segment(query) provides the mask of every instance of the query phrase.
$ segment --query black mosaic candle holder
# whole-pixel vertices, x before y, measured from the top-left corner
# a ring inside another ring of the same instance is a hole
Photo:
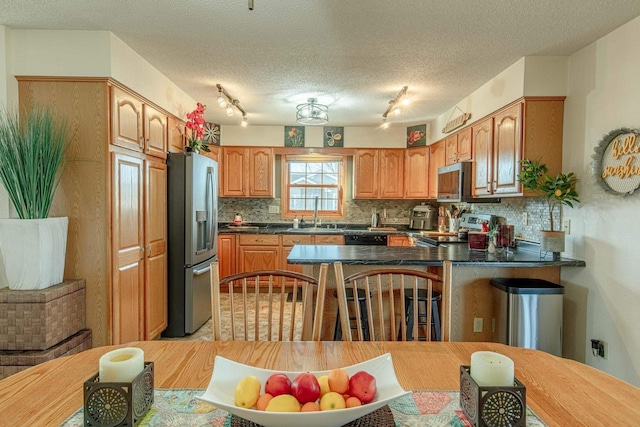
[[[98,372],[84,383],[84,427],[102,427],[135,426],[154,403],[154,362],[145,362],[145,369],[131,382],[100,382]]]
[[[514,386],[479,386],[470,375],[470,366],[460,365],[460,405],[467,418],[477,427],[502,427],[511,426],[515,427],[526,426],[526,387],[514,377]]]

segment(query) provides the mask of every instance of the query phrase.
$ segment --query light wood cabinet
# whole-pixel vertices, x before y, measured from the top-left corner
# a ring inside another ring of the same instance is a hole
[[[70,145],[65,155],[65,168],[51,210],[51,216],[68,216],[69,227],[64,277],[79,277],[84,279],[88,310],[86,314],[87,328],[92,329],[92,346],[102,346],[154,338],[165,328],[167,303],[166,240],[166,165],[163,156],[170,137],[169,118],[174,124],[180,121],[157,106],[107,78],[78,79],[66,77],[30,77],[17,77],[20,109],[36,104],[54,104],[56,113],[63,117],[73,117]]]
[[[245,272],[261,270],[271,270],[278,269],[281,263],[280,254],[280,240],[278,235],[265,235],[259,234],[255,235],[245,234],[239,234],[239,244],[237,254],[237,267],[239,272]]]
[[[460,162],[471,160],[472,158],[471,127],[465,129],[447,137],[444,139],[445,149],[445,164],[448,165]]]
[[[353,188],[354,194],[354,198],[365,199],[401,199],[404,195],[404,149],[385,149],[379,150],[373,149],[371,150],[356,150],[354,154],[354,184]]]
[[[167,121],[168,135],[168,152],[173,153],[179,153],[184,151],[186,143],[184,132],[185,132],[185,123],[175,117],[169,116]]]
[[[145,340],[155,339],[168,326],[168,318],[167,309],[168,305],[167,272],[167,169],[166,163],[149,158],[145,162],[145,226],[144,230],[145,242],[145,277],[144,296]]]
[[[390,235],[388,236],[387,237],[387,246],[413,246],[411,240],[408,236],[400,235]]]
[[[319,245],[344,245],[345,239],[343,235],[314,235],[314,244]]]
[[[280,264],[282,269],[303,273],[303,265],[299,264],[290,264],[287,262],[287,258],[292,249],[294,245],[301,244],[312,244],[314,236],[310,235],[281,235],[282,247],[281,254],[282,258]]]
[[[225,277],[236,274],[236,234],[220,234],[218,237],[218,249],[217,251],[219,263],[219,271],[220,277]]]
[[[474,154],[473,171],[473,180],[474,196],[479,197],[491,195],[496,196],[522,196],[523,192],[518,176],[521,167],[520,162],[524,158],[541,159],[549,168],[549,172],[552,176],[561,171],[562,161],[562,141],[564,98],[556,97],[554,98],[526,98],[499,111],[489,118],[472,127],[472,138]]]
[[[429,147],[421,147],[419,148],[413,148],[405,150],[404,173],[404,198],[409,199],[423,199],[429,197]]]
[[[221,186],[220,195],[223,197],[273,197],[274,177],[274,157],[272,148],[268,148],[256,147],[252,148],[232,147],[223,147],[222,151],[221,174]]]
[[[429,146],[428,192],[428,198],[437,198],[437,190],[438,168],[445,166],[446,158],[444,139]]]
[[[140,151],[155,157],[166,158],[168,133],[167,128],[167,115],[148,104],[144,103],[142,99],[119,87],[111,86],[112,121],[112,144],[136,151]]]

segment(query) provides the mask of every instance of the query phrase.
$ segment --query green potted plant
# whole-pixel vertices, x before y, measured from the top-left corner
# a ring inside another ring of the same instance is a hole
[[[519,175],[519,179],[525,189],[546,197],[549,219],[549,230],[541,229],[541,250],[550,252],[554,252],[554,257],[564,250],[564,242],[565,238],[564,231],[560,231],[559,223],[557,231],[554,226],[554,213],[556,209],[563,205],[573,207],[575,203],[579,203],[578,195],[575,189],[575,186],[578,180],[573,172],[567,174],[563,173],[558,173],[554,178],[548,175],[548,169],[545,164],[541,164],[539,160],[525,159],[521,161],[522,169]]]
[[[68,218],[48,218],[55,191],[60,181],[65,151],[68,145],[68,127],[64,121],[57,121],[51,108],[36,106],[21,113],[0,110],[0,182],[5,187],[19,219],[0,219],[0,269],[0,286],[12,289],[42,289],[62,282],[66,249]]]

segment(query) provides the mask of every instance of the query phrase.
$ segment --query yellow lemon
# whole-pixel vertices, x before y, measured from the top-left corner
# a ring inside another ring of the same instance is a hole
[[[344,398],[341,394],[332,391],[327,393],[321,398],[320,403],[320,410],[328,410],[343,409],[347,406]]]
[[[288,394],[283,394],[272,398],[267,405],[265,411],[270,412],[300,412],[301,408],[299,401],[293,396]]]
[[[246,376],[239,381],[235,391],[235,402],[237,406],[245,408],[252,408],[256,403],[260,395],[261,385],[260,381],[254,376]]]
[[[323,375],[319,377],[318,378],[318,382],[320,386],[321,390],[320,395],[323,396],[327,393],[331,391],[329,386],[328,379],[328,375]]]
[[[560,189],[556,189],[554,193],[556,197],[560,197],[562,195],[562,191]]]

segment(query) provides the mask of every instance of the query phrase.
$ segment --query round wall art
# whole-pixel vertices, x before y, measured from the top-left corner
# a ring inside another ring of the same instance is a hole
[[[640,131],[636,129],[620,128],[611,131],[605,135],[594,149],[592,169],[592,174],[600,186],[605,190],[612,193],[625,196],[633,193],[640,185],[640,143],[639,139]]]

